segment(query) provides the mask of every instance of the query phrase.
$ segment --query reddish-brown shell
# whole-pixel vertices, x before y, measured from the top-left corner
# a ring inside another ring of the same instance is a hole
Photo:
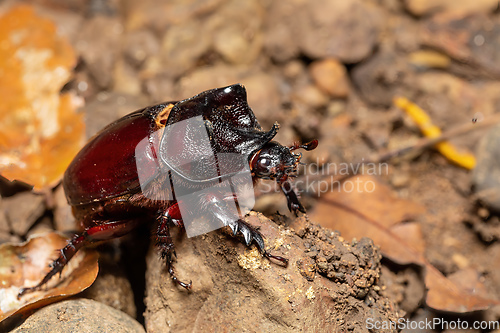
[[[168,110],[171,103],[166,103],[134,112],[110,124],[94,137],[75,157],[64,174],[63,184],[68,201],[72,205],[80,205],[118,196],[138,190],[140,186],[136,163],[136,147],[142,139],[148,138],[158,145],[159,137],[153,135],[158,128],[157,118],[164,110]],[[143,160],[140,165],[153,177],[158,170],[157,160],[144,152]]]

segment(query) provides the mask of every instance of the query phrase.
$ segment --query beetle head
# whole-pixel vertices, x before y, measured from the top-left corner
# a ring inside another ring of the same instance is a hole
[[[290,177],[294,177],[303,154],[298,153],[294,153],[291,151],[301,148],[307,150],[311,150],[317,147],[318,142],[315,140],[303,145],[295,144],[291,147],[284,146],[277,142],[273,141],[266,143],[261,149],[254,153],[250,160],[250,167],[254,176],[258,178],[276,180],[279,182],[284,182]]]

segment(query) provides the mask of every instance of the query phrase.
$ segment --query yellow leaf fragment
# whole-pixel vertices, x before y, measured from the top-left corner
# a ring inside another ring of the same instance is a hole
[[[432,123],[431,119],[424,110],[404,97],[397,97],[393,100],[395,105],[406,112],[418,126],[423,134],[425,136],[429,138],[436,138],[441,136],[441,129]],[[469,170],[474,168],[476,164],[476,160],[473,154],[459,152],[451,143],[445,141],[435,144],[435,148],[450,161]]]

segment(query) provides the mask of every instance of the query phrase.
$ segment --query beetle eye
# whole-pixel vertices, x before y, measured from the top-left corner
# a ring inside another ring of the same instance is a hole
[[[269,173],[269,168],[271,164],[271,160],[267,158],[260,158],[257,162],[257,167],[260,173]]]

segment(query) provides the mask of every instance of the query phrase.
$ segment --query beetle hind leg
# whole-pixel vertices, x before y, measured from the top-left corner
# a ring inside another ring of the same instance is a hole
[[[49,282],[54,275],[61,274],[63,269],[72,257],[83,247],[92,243],[102,241],[108,240],[122,236],[126,234],[136,227],[140,220],[120,220],[116,221],[106,222],[99,225],[87,228],[83,233],[75,235],[68,243],[65,247],[61,249],[59,257],[48,266],[52,269],[45,276],[36,286],[27,288],[22,288],[18,294],[18,299],[28,293],[40,290],[45,285]]]
[[[252,240],[256,243],[258,248],[262,255],[270,259],[273,259],[281,262],[284,266],[288,266],[288,259],[280,256],[276,256],[271,254],[265,250],[265,245],[264,240],[261,234],[253,227],[248,224],[241,219],[229,224],[234,236],[240,231],[244,238],[246,245],[248,246],[251,244]]]
[[[156,232],[156,245],[160,252],[161,257],[166,260],[166,266],[172,280],[179,285],[184,288],[189,290],[192,286],[192,281],[186,283],[178,279],[176,275],[175,270],[172,264],[173,259],[172,254],[176,256],[172,239],[170,234],[169,227],[170,222],[172,222],[172,218],[167,214],[160,217],[160,218]]]

